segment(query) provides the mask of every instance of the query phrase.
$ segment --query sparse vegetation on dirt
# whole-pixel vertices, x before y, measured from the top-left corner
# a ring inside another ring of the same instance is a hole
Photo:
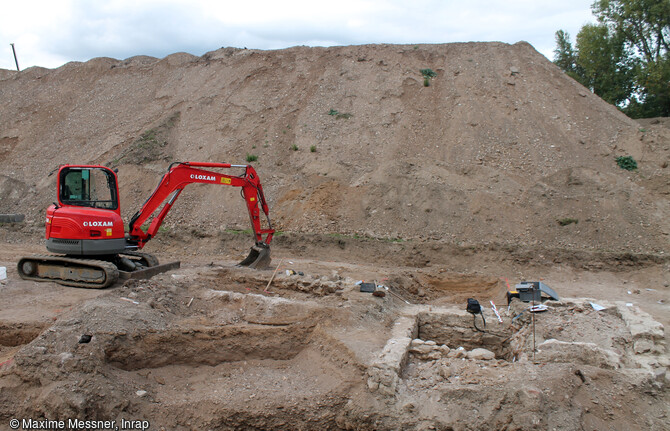
[[[176,112],[158,126],[142,133],[133,143],[111,162],[111,166],[116,167],[124,163],[127,163],[139,165],[155,161],[166,157],[164,149],[168,144],[168,138],[170,132],[180,118],[180,112]]]
[[[420,72],[424,78],[423,85],[426,87],[430,86],[430,80],[438,75],[438,74],[431,69],[427,68],[425,69],[421,69]]]
[[[578,219],[567,217],[569,218],[562,218],[557,220],[560,226],[565,226],[575,223],[573,224],[577,224],[578,223]]]
[[[621,156],[616,158],[616,162],[619,167],[626,170],[632,171],[637,170],[638,166],[637,167],[637,163],[635,160],[632,156]]]
[[[334,116],[337,119],[350,119],[353,115],[350,113],[342,113],[334,109],[330,109],[330,112],[329,110],[328,115]]]

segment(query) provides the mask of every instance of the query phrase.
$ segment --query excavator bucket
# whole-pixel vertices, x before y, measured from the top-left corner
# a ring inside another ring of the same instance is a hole
[[[251,247],[249,255],[241,262],[237,265],[243,266],[247,266],[254,269],[265,269],[269,267],[271,261],[270,250],[269,246],[260,246],[256,245]]]

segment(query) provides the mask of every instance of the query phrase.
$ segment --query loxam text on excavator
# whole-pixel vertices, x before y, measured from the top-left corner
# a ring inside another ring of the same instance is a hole
[[[176,162],[171,164],[154,191],[138,212],[133,215],[126,233],[121,215],[118,184],[116,172],[102,165],[62,165],[58,171],[58,200],[48,207],[46,213],[46,249],[59,255],[38,255],[21,258],[17,265],[20,278],[37,281],[50,281],[69,286],[91,288],[105,288],[115,283],[118,279],[145,278],[179,267],[179,261],[160,265],[156,256],[138,251],[158,233],[161,224],[186,185],[196,183],[239,187],[249,213],[255,241],[249,254],[239,265],[260,269],[270,266],[270,244],[274,231],[271,224],[268,207],[258,175],[252,165],[237,165],[226,163]],[[244,168],[244,173],[238,176],[223,174],[209,169]],[[262,229],[261,209],[265,216],[268,228]],[[142,227],[149,221],[145,231]]]

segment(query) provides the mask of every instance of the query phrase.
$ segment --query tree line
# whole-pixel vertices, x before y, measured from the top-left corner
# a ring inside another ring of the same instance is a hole
[[[574,48],[567,32],[560,30],[556,32],[556,44],[554,62],[569,75],[608,102],[615,105],[632,118],[644,118],[670,115],[670,0],[595,0],[591,9],[597,20],[597,24],[585,24],[577,35]]]

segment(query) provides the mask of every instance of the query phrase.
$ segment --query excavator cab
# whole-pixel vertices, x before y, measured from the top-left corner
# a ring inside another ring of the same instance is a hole
[[[125,228],[120,212],[116,174],[111,170],[102,166],[76,165],[66,165],[61,167],[58,173],[58,202],[48,207],[46,214],[46,245],[49,252],[75,256],[95,256],[112,255],[124,252],[128,249],[125,237]]]
[[[59,174],[59,199],[61,204],[115,210],[119,209],[118,192],[115,175],[109,169],[98,167],[64,167]]]

